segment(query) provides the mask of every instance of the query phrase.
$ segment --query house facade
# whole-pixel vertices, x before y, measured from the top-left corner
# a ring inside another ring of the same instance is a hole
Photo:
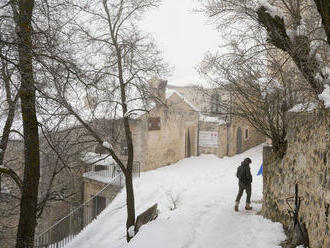
[[[211,97],[206,97],[201,93],[201,89],[197,87],[179,87],[167,86],[165,81],[160,80],[152,83],[162,103],[156,104],[150,111],[136,119],[131,121],[131,126],[133,137],[135,160],[141,164],[141,171],[147,171],[171,164],[185,158],[202,154],[213,154],[219,157],[230,156],[241,153],[261,143],[265,142],[265,137],[261,134],[245,120],[234,117],[230,117],[219,114],[212,114],[212,108],[214,108],[213,99],[214,94],[209,94]],[[215,94],[220,97],[219,93]]]

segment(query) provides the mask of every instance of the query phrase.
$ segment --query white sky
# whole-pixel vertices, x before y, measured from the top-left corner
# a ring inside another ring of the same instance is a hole
[[[142,23],[142,29],[147,32],[151,33],[163,53],[164,60],[171,65],[169,66],[174,67],[171,77],[167,78],[169,84],[176,85],[185,85],[195,83],[204,83],[196,70],[196,68],[203,58],[207,51],[214,51],[221,43],[221,36],[216,30],[214,25],[206,24],[207,18],[200,13],[192,12],[197,5],[197,0],[163,0],[160,7],[147,13]]]

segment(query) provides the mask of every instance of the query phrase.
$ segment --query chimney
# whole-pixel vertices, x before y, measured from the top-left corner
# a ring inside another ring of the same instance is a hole
[[[155,102],[158,104],[164,103],[166,99],[166,92],[167,80],[163,80],[156,78],[154,78],[150,80],[149,83],[151,90],[152,97],[153,97]]]

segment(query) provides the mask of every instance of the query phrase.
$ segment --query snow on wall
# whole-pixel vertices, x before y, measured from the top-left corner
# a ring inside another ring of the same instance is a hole
[[[323,101],[326,108],[330,108],[330,87],[329,85],[325,85],[325,88],[323,92],[318,96],[320,100],[322,100]]]
[[[269,3],[269,0],[259,0],[258,3],[257,8],[259,8],[261,6],[265,7],[268,13],[273,17],[277,16],[281,18],[284,18],[284,15],[280,8],[274,6]]]

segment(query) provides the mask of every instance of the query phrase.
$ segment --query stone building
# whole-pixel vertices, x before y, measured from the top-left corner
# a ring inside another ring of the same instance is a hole
[[[247,122],[236,117],[225,116],[220,114],[214,114],[211,110],[215,107],[212,102],[214,94],[210,94],[210,97],[206,97],[202,94],[199,87],[192,86],[186,87],[181,87],[167,86],[167,82],[162,80],[155,80],[151,83],[158,100],[151,110],[130,121],[130,126],[132,131],[134,147],[134,160],[140,163],[142,171],[150,170],[171,164],[186,157],[197,156],[201,154],[213,154],[219,157],[230,156],[240,153],[265,141],[264,136],[259,133]],[[125,160],[125,155],[126,148],[124,140],[113,146],[119,156]],[[216,92],[217,98],[221,95]]]
[[[220,114],[213,114],[212,109],[216,108],[212,100],[214,96],[221,97],[220,93],[208,94],[211,97],[206,97],[201,93],[201,89],[193,86],[187,87],[176,87],[170,86],[166,87],[165,81],[160,81],[157,92],[161,92],[160,97],[166,97],[162,100],[167,104],[157,104],[150,112],[143,115],[134,121],[132,125],[134,140],[136,160],[140,161],[142,170],[146,171],[176,162],[181,159],[192,156],[197,156],[201,154],[213,154],[219,157],[232,156],[264,142],[264,136],[259,133],[247,122],[236,117],[225,116]]]

